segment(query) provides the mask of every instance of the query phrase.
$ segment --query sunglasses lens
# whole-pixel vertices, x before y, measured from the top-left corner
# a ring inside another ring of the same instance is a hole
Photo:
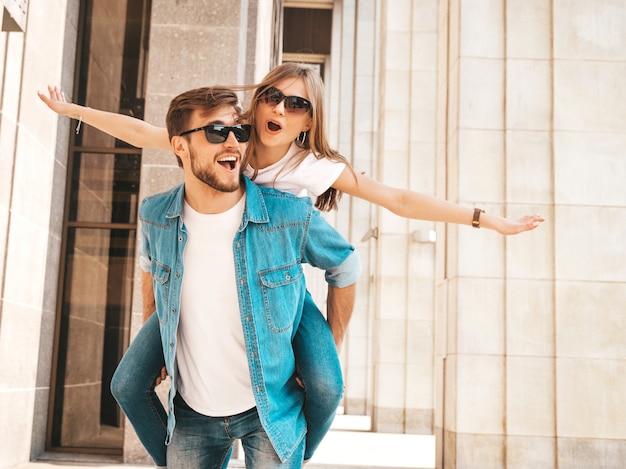
[[[205,134],[208,142],[215,144],[224,142],[227,137],[222,130],[218,130],[214,128],[210,127],[205,127]]]
[[[265,103],[269,105],[277,105],[284,99],[284,95],[277,88],[271,87],[264,92],[261,96],[261,100]]]
[[[229,126],[217,125],[212,125],[205,127],[205,134],[208,141],[215,144],[222,143],[227,140],[229,133],[232,132],[238,142],[247,142],[250,137],[250,130],[251,126],[246,124],[246,125]]]
[[[247,124],[245,125],[240,125],[232,128],[236,138],[239,142],[248,142],[250,137],[250,132],[251,126]]]
[[[309,106],[308,102],[303,98],[295,96],[291,96],[289,97],[285,97],[285,107],[288,111],[293,112],[302,113],[308,110]]]
[[[266,104],[275,106],[284,101],[286,111],[290,113],[303,113],[310,110],[311,106],[309,101],[301,97],[295,96],[285,96],[281,91],[274,87],[271,87],[262,94],[260,99]]]

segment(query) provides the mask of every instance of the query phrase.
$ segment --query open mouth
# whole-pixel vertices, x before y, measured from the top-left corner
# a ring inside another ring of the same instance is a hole
[[[276,122],[270,121],[267,123],[267,127],[271,132],[275,132],[280,131],[282,127],[278,124]]]
[[[218,164],[229,170],[233,170],[236,168],[237,158],[233,156],[231,157],[224,157],[220,158],[217,160]]]

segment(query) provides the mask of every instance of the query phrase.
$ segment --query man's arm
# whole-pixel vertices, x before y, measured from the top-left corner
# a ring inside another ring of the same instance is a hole
[[[154,290],[151,273],[142,271],[141,278],[142,302],[142,315],[143,323],[145,323],[156,310],[156,304],[154,296]],[[156,379],[156,387],[167,378],[167,371],[165,366],[163,366],[160,374]]]
[[[342,236],[315,210],[312,214],[304,261],[315,267],[325,270],[325,280],[328,285],[327,304],[327,318],[337,349],[340,349],[352,315],[356,296],[356,284],[361,272],[360,256],[351,244]]]
[[[142,315],[143,323],[145,323],[148,319],[156,310],[156,304],[155,300],[154,295],[153,283],[151,275],[149,272],[142,271],[141,278],[142,304]]]
[[[353,251],[348,256],[340,265],[326,269],[325,278],[328,285],[327,304],[327,320],[331,329],[338,351],[340,351],[347,328],[353,312],[356,295],[356,283],[361,271],[360,257],[357,251]]]
[[[340,351],[347,328],[353,312],[356,294],[356,283],[345,287],[341,288],[328,285],[327,306],[327,320],[331,329],[335,342],[338,351]]]

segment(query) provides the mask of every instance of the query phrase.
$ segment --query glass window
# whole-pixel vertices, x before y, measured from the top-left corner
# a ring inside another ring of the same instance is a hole
[[[328,55],[331,51],[331,41],[332,9],[292,8],[284,8],[284,14],[283,53],[307,53]]]
[[[141,151],[84,124],[78,134],[72,134],[68,170],[55,346],[56,356],[54,366],[47,448],[55,449],[122,454],[124,416],[109,391],[111,377],[128,344],[132,301],[141,159]],[[144,97],[144,72],[147,55],[150,0],[88,0],[81,3],[74,101],[94,108],[143,117]]]
[[[332,3],[320,2],[317,8],[300,7],[298,3],[289,2],[290,7],[284,7],[283,30],[283,41],[282,58],[283,62],[295,62],[306,63],[318,68],[321,76],[325,78],[326,64],[331,52],[332,20]]]

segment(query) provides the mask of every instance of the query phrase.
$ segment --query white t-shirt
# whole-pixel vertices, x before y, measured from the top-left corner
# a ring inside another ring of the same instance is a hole
[[[200,214],[185,203],[183,211],[184,223],[188,233],[188,238],[184,253],[184,270],[181,297],[181,313],[178,331],[177,364],[179,372],[178,390],[185,401],[192,409],[202,414],[216,417],[236,415],[255,406],[251,385],[237,295],[232,244],[235,234],[241,223],[245,202],[245,194],[232,209],[220,214]]]
[[[309,152],[299,164],[297,162],[299,158],[298,153],[303,151],[293,142],[286,155],[274,164],[259,170],[254,182],[261,186],[270,187],[299,196],[307,196],[311,194],[316,197],[322,194],[333,185],[346,166],[344,163],[333,161],[325,158],[319,159]],[[245,176],[252,177],[253,169],[248,166],[244,171]]]

